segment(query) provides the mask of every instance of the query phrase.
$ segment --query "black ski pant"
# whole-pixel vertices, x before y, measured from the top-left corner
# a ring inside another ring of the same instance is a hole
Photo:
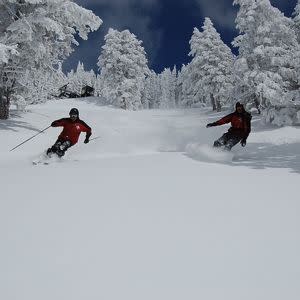
[[[220,147],[224,146],[224,150],[225,149],[229,151],[230,151],[233,146],[234,146],[242,140],[242,137],[235,135],[229,132],[228,132],[224,134],[221,137],[215,141],[213,146],[216,147]]]
[[[58,139],[52,147],[47,150],[47,155],[49,156],[53,153],[60,157],[64,156],[64,155],[68,148],[70,148],[72,146],[70,141],[68,140],[64,140]]]

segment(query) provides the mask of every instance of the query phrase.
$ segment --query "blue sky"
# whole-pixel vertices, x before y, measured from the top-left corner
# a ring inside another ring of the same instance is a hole
[[[101,47],[104,41],[104,37],[110,27],[120,30],[128,29],[143,41],[143,45],[146,51],[149,62],[149,67],[157,72],[161,72],[164,68],[176,66],[180,68],[181,64],[185,64],[190,61],[189,52],[189,43],[194,27],[201,28],[205,17],[210,17],[221,35],[223,40],[229,45],[234,37],[237,33],[235,29],[235,18],[237,8],[232,5],[233,0],[117,0],[76,0],[75,2],[88,9],[90,9],[103,20],[103,24],[97,32],[90,34],[88,41],[79,40],[80,44],[64,65],[66,71],[76,67],[78,61],[83,61],[87,69],[97,69],[96,63],[101,51]],[[298,0],[271,0],[272,4],[277,7],[288,16],[290,16]]]

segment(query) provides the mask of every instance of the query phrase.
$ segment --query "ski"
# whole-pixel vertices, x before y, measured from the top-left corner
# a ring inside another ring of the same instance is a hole
[[[44,153],[37,159],[32,161],[32,164],[35,165],[50,165],[52,163],[59,162],[63,161],[61,160],[63,159],[55,154],[51,154],[53,155],[49,156],[45,153]]]

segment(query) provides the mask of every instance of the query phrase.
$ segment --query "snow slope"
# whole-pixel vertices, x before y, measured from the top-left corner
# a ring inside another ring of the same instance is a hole
[[[0,299],[7,300],[168,300],[222,300],[278,300],[298,300],[300,296],[300,224],[299,215],[300,131],[297,127],[277,128],[262,128],[255,117],[253,122],[254,128],[246,148],[235,146],[232,155],[219,158],[207,150],[209,145],[226,130],[226,126],[206,129],[205,124],[221,116],[195,109],[189,110],[127,112],[112,108],[96,106],[91,100],[87,102],[76,100],[64,100],[31,107],[27,113],[13,115],[10,121],[0,121],[1,142],[0,147],[1,188],[0,211]],[[93,129],[94,136],[102,137],[87,145],[83,144],[83,135],[79,144],[69,150],[62,162],[33,166],[30,162],[54,142],[60,130],[54,127],[14,151],[8,152],[12,147],[46,127],[55,119],[66,116],[71,107],[78,107],[82,117]]]

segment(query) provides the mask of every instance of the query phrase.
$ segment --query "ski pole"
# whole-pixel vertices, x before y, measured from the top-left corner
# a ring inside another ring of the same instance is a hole
[[[96,137],[95,137],[89,140],[90,141],[95,140],[100,138],[102,137],[98,136]]]
[[[48,126],[48,127],[44,129],[38,133],[26,140],[16,146],[10,150],[10,152],[14,150],[24,144],[38,135],[42,133],[51,127],[52,126]]]

